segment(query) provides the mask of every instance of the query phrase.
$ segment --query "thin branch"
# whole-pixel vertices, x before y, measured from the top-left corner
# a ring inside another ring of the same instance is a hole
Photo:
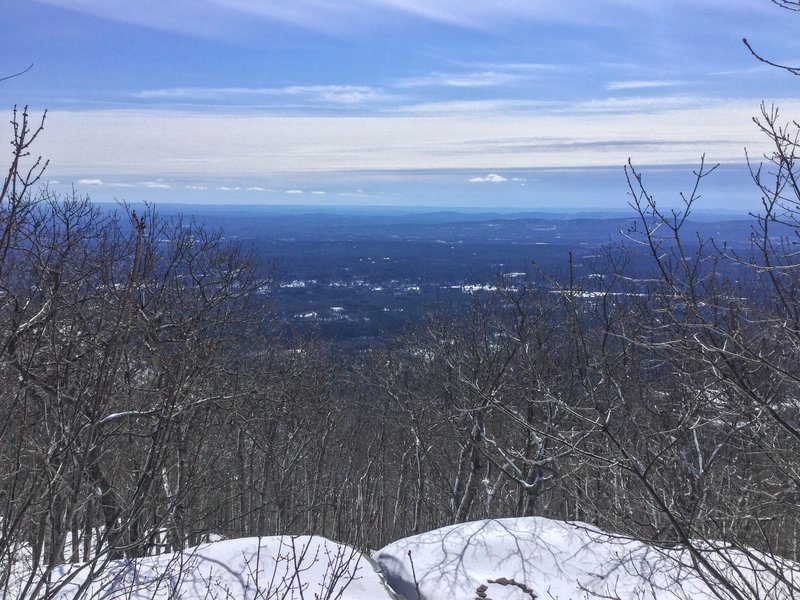
[[[743,38],[743,42],[750,52],[755,58],[761,62],[773,67],[781,69],[787,71],[796,76],[800,76],[800,67],[791,67],[773,62],[763,57],[756,52],[749,43],[746,38]]]
[[[35,63],[31,63],[27,68],[17,73],[3,77],[0,78],[0,82],[8,80],[22,75],[26,73],[31,70]]]
[[[772,2],[781,8],[794,12],[800,11],[800,1],[796,0],[772,0]]]

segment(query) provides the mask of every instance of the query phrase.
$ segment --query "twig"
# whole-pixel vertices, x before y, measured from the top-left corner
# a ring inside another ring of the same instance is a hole
[[[772,62],[758,54],[754,50],[745,37],[743,38],[743,42],[753,56],[758,60],[770,66],[778,68],[787,71],[796,76],[800,76],[800,68],[796,67],[791,67]]]
[[[418,580],[416,574],[414,565],[411,551],[409,549],[408,553],[407,553],[410,561],[413,579],[417,596],[417,600],[422,600],[421,594],[420,592]]]
[[[19,76],[22,75],[30,70],[31,70],[35,63],[31,63],[27,68],[17,73],[0,78],[0,82],[14,78]]]

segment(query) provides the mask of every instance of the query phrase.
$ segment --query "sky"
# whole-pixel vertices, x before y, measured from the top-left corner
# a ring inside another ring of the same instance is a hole
[[[35,115],[47,109],[46,126],[33,151],[51,160],[45,177],[54,191],[75,190],[94,199],[192,203],[520,207],[530,209],[623,208],[628,200],[624,166],[629,159],[643,172],[652,192],[669,204],[690,188],[700,157],[720,167],[703,185],[704,208],[752,209],[759,200],[745,167],[745,149],[756,161],[770,146],[753,122],[762,101],[779,107],[786,121],[800,117],[800,79],[757,61],[741,41],[744,37],[765,57],[777,63],[800,65],[800,14],[782,9],[770,0],[470,0],[75,0],[24,0],[6,5],[0,39],[0,78],[33,66],[22,75],[0,82],[0,106],[10,118],[12,107],[28,105]]]

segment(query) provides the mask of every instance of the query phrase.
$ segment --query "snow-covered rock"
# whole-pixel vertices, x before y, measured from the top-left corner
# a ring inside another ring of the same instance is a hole
[[[332,599],[351,600],[393,600],[393,595],[369,559],[354,549],[319,537],[299,536],[248,538],[207,543],[179,553],[110,562],[79,597],[100,600],[122,599],[129,600],[266,600],[271,599],[296,600]],[[51,589],[59,589],[56,599],[73,600],[91,572],[90,565],[63,565],[53,573]],[[11,597],[16,597],[12,584]]]
[[[476,597],[497,600],[531,600],[533,594],[540,600],[570,600],[597,598],[628,600],[708,600],[728,597],[723,586],[714,585],[721,596],[715,594],[690,566],[691,558],[687,552],[676,549],[665,550],[640,542],[609,534],[583,523],[568,523],[533,517],[481,521],[455,525],[400,540],[385,547],[374,555],[390,586],[409,600],[420,600],[471,600]],[[740,572],[739,587],[744,589],[742,576],[753,586],[744,596],[762,599],[793,598],[787,586],[775,582],[775,577],[758,563],[767,557],[754,553],[747,555],[731,550],[726,557],[738,566]],[[800,572],[793,563],[783,562],[780,570],[790,581],[792,576],[800,587]],[[709,554],[715,565],[736,579],[729,563]]]

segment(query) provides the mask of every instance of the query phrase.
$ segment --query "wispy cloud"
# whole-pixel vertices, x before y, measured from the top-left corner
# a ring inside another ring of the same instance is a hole
[[[611,82],[606,85],[606,89],[609,91],[660,88],[671,87],[686,85],[690,82],[680,80],[634,80],[632,81],[617,81]]]
[[[618,25],[632,14],[653,15],[674,14],[681,5],[695,7],[696,0],[672,0],[662,3],[637,0],[573,0],[569,2],[535,2],[528,0],[509,0],[499,3],[494,0],[472,0],[466,3],[458,0],[350,0],[346,1],[316,0],[294,0],[290,2],[255,0],[176,0],[166,3],[160,0],[38,0],[41,2],[119,21],[158,29],[216,38],[221,37],[235,38],[243,23],[271,21],[308,29],[328,32],[334,35],[347,35],[357,31],[373,31],[375,27],[393,28],[399,15],[461,28],[502,31],[511,24],[522,22],[541,22]],[[716,11],[747,11],[764,10],[764,0],[740,0],[734,3],[723,0],[705,0],[704,5]]]
[[[146,181],[134,183],[121,181],[107,180],[96,178],[82,178],[77,181],[77,185],[92,186],[101,186],[111,188],[138,188],[161,189],[169,189],[172,187],[168,184],[160,181]]]
[[[306,102],[344,104],[356,104],[378,102],[385,102],[396,99],[395,96],[375,87],[346,85],[315,85],[311,86],[291,86],[276,88],[214,87],[182,87],[144,90],[134,94],[135,98],[149,100],[170,100],[219,101],[250,97],[302,97]]]
[[[543,115],[588,114],[604,115],[613,114],[630,114],[676,110],[686,110],[699,109],[720,104],[720,100],[708,97],[681,95],[671,96],[633,96],[561,101],[549,100],[524,100],[505,98],[498,98],[482,100],[452,100],[402,105],[383,109],[384,112],[421,116],[463,115]]]
[[[457,0],[368,0],[363,2],[354,1],[355,5],[378,5],[423,19],[460,27],[488,30],[524,21],[571,23],[614,24],[616,15],[623,11],[633,11],[649,13],[652,9],[647,3],[636,0],[606,0],[601,3],[594,0],[573,0],[569,3],[555,2],[532,2],[528,0],[507,0],[501,3],[491,0],[473,0],[467,3]]]
[[[480,62],[457,62],[457,64],[466,69],[482,71],[495,71],[508,72],[529,75],[540,73],[567,72],[576,68],[572,65],[557,63],[519,62]]]
[[[464,88],[473,88],[502,86],[528,79],[528,75],[524,74],[489,70],[490,71],[458,73],[449,73],[433,72],[419,77],[400,79],[394,84],[400,88],[409,88],[434,86]]]
[[[428,102],[403,105],[385,109],[386,113],[397,113],[420,116],[436,116],[458,114],[483,115],[490,115],[525,112],[554,106],[558,104],[551,102],[508,99],[499,99],[475,100],[447,100],[436,102]]]
[[[739,77],[748,76],[759,73],[774,72],[774,67],[763,63],[759,63],[749,67],[716,71],[709,73],[710,76],[735,76]],[[800,61],[795,61],[793,62],[786,62],[780,64],[800,64]]]

